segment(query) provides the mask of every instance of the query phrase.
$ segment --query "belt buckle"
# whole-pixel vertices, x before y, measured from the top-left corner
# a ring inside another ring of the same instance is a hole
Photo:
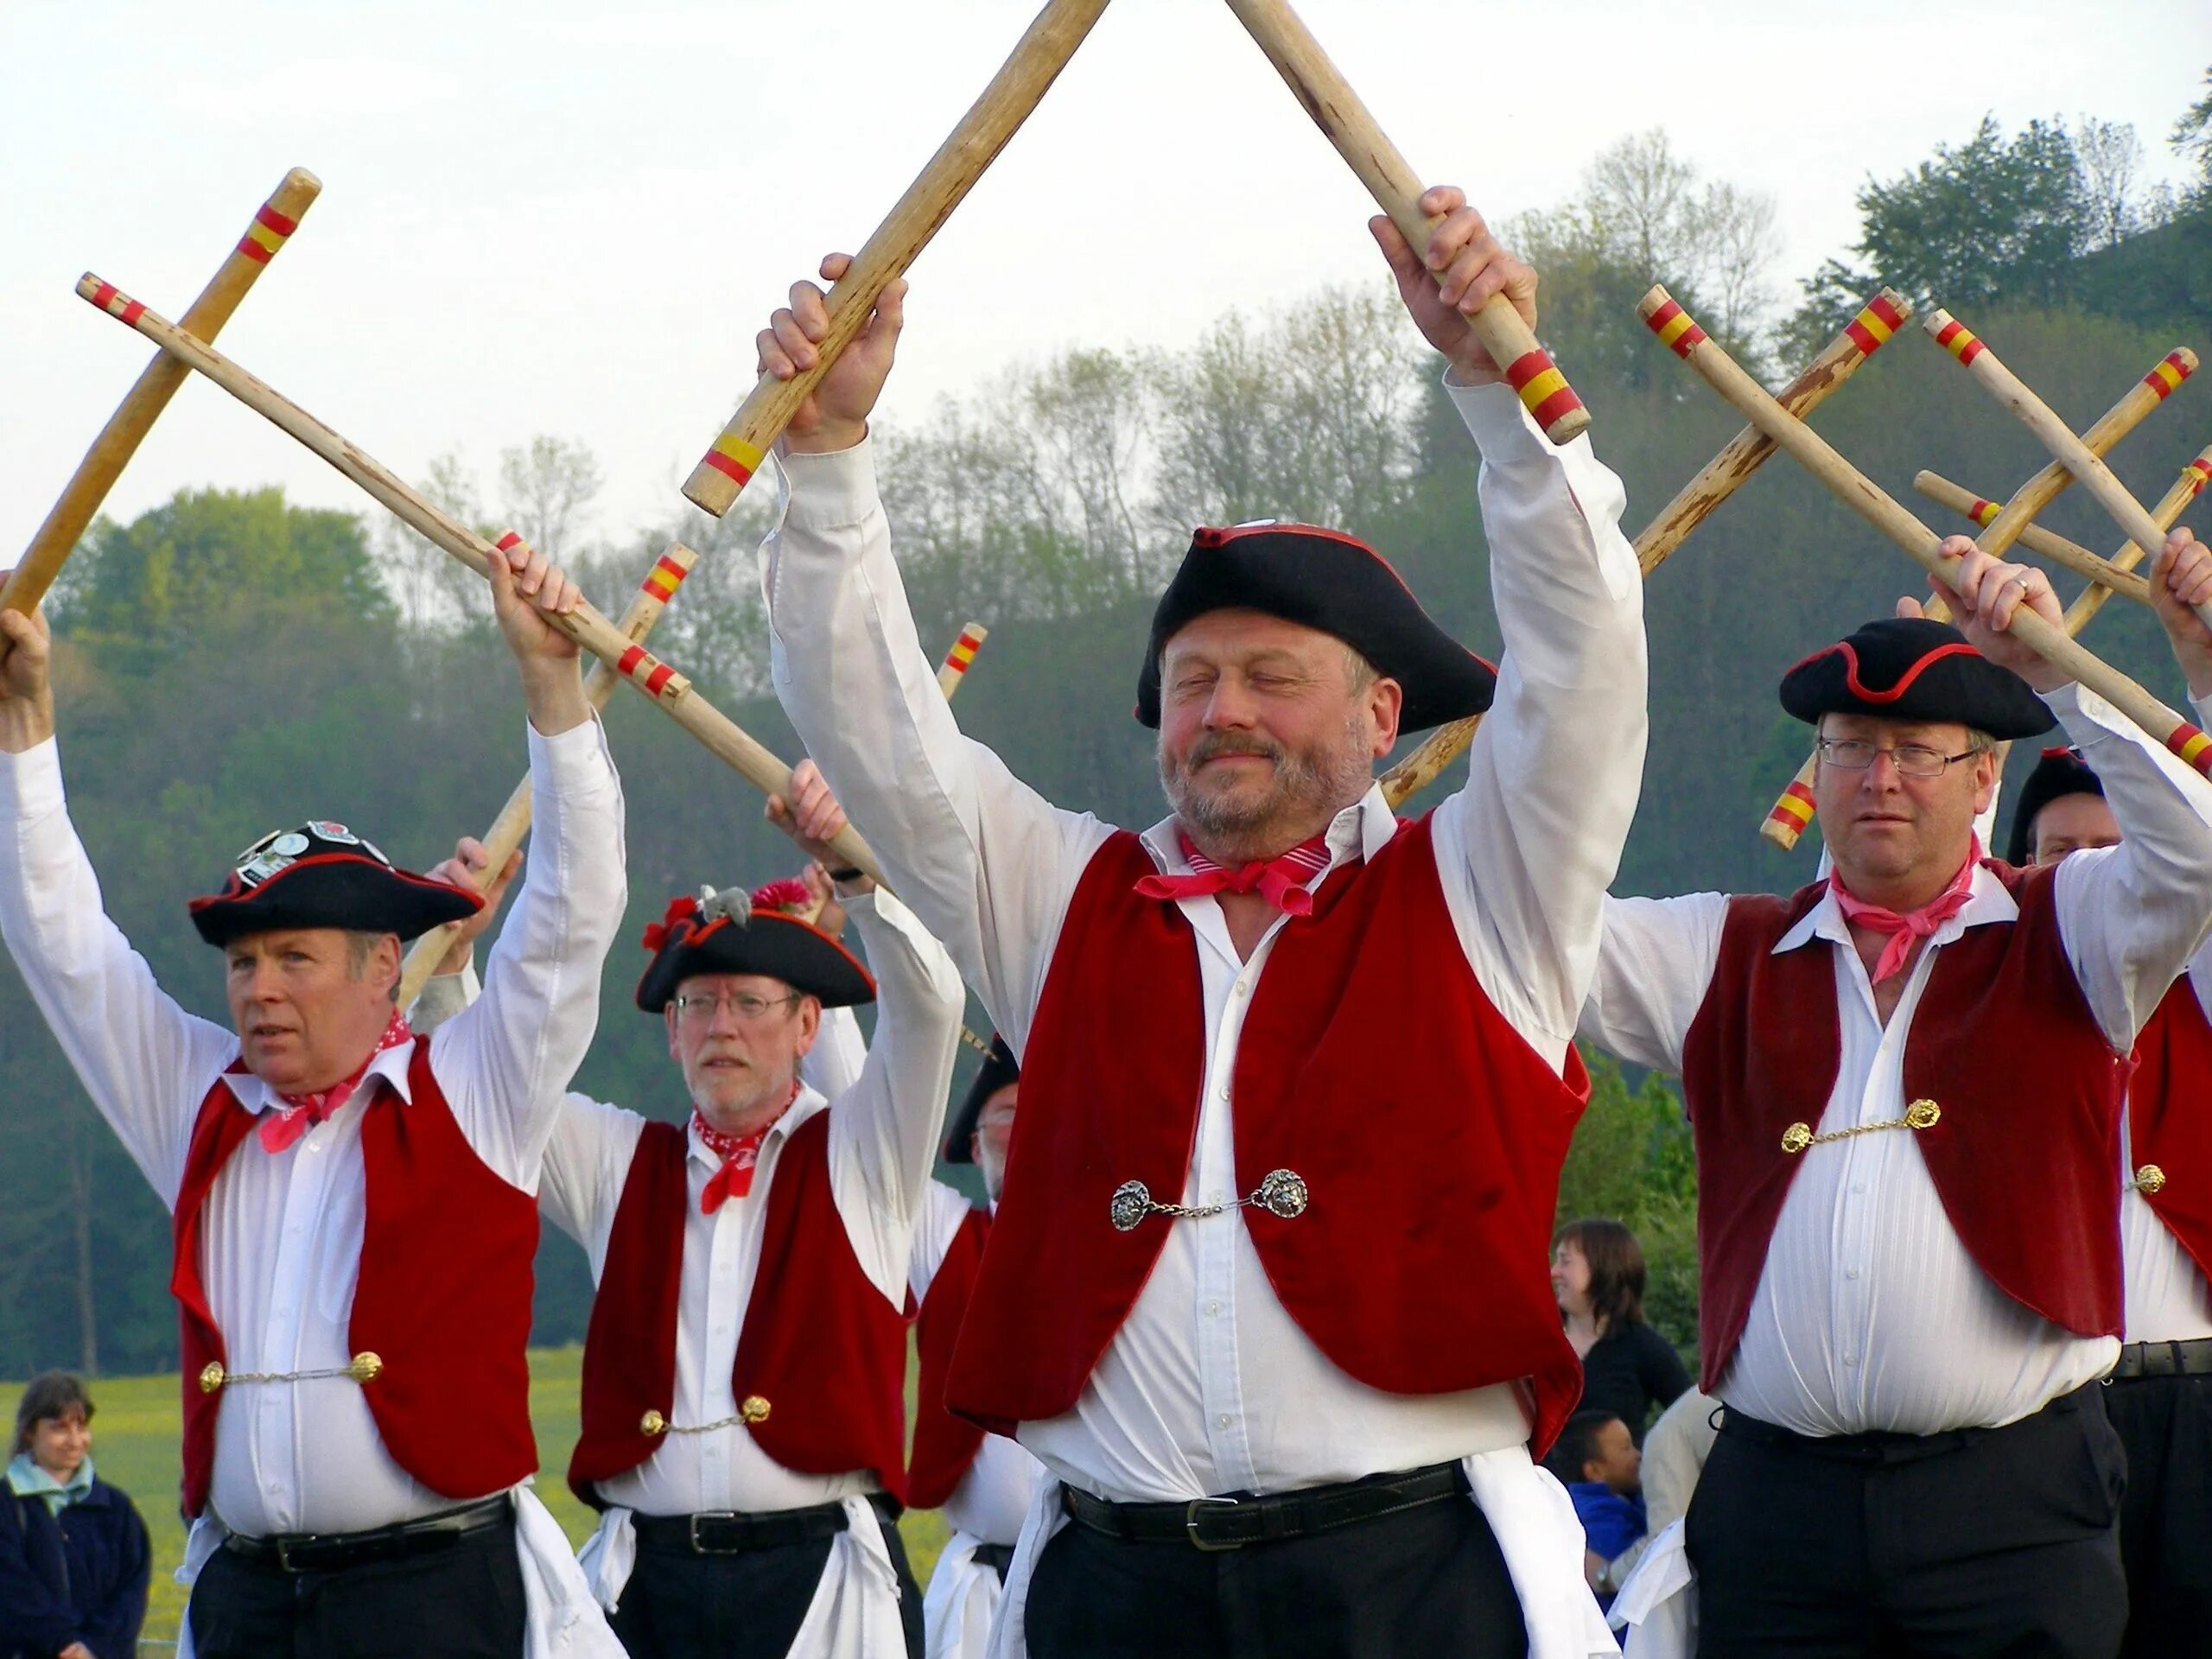
[[[1241,1548],[1243,1541],[1212,1542],[1201,1537],[1198,1530],[1198,1514],[1202,1506],[1232,1509],[1239,1507],[1239,1499],[1225,1497],[1203,1497],[1190,1501],[1186,1506],[1185,1522],[1186,1537],[1193,1548],[1208,1553],[1225,1553]]]
[[[314,1535],[290,1536],[279,1535],[273,1539],[276,1558],[281,1570],[289,1574],[296,1574],[314,1570],[310,1567],[295,1565],[290,1558],[290,1551],[295,1546],[309,1547],[319,1541]]]
[[[687,1517],[689,1541],[692,1553],[700,1555],[732,1555],[743,1553],[738,1547],[711,1548],[702,1543],[699,1530],[701,1521],[726,1522],[734,1524],[738,1518],[736,1511],[716,1511],[713,1512],[696,1512]]]

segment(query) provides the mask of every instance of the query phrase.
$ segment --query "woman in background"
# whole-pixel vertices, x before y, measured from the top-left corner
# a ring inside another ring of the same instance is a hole
[[[151,1560],[146,1527],[126,1494],[96,1478],[91,1456],[92,1403],[82,1382],[73,1376],[53,1370],[31,1380],[19,1402],[12,1459],[7,1466],[7,1492],[0,1497],[0,1659],[133,1659],[146,1606]]]
[[[1673,1346],[1647,1323],[1642,1305],[1647,1270],[1641,1247],[1626,1225],[1609,1218],[1587,1217],[1560,1228],[1554,1246],[1552,1279],[1566,1333],[1584,1364],[1585,1383],[1579,1411],[1602,1411],[1621,1418],[1640,1447],[1647,1423],[1655,1410],[1662,1409],[1690,1387],[1690,1377]]]

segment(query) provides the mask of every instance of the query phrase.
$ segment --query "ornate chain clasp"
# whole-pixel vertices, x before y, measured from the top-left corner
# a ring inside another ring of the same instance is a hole
[[[1802,1122],[1791,1123],[1783,1134],[1780,1145],[1786,1154],[1798,1154],[1812,1146],[1838,1141],[1865,1134],[1899,1128],[1918,1131],[1935,1126],[1941,1118],[1941,1109],[1936,1102],[1925,1098],[1910,1103],[1904,1117],[1858,1125],[1832,1132],[1815,1134],[1808,1124]]]
[[[1154,1202],[1145,1182],[1128,1180],[1115,1190],[1109,1199],[1109,1220],[1116,1231],[1133,1231],[1148,1215],[1158,1214],[1174,1218],[1199,1219],[1219,1216],[1238,1207],[1257,1206],[1284,1220],[1293,1219],[1304,1212],[1310,1201],[1310,1192],[1305,1179],[1292,1170],[1279,1168],[1268,1173],[1251,1193],[1232,1201],[1205,1205],[1184,1205]]]

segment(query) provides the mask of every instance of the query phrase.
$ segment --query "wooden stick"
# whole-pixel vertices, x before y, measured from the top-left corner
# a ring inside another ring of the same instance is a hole
[[[764,374],[682,488],[688,499],[718,518],[728,511],[791,418],[864,323],[881,291],[911,265],[1044,96],[1102,14],[1108,0],[1049,0],[988,86],[856,255],[849,269],[827,294],[829,331],[819,345],[817,365],[785,382]]]
[[[678,542],[657,558],[618,626],[629,641],[640,644],[651,634],[666,606],[690,572],[698,556],[695,550]],[[530,777],[526,775],[515,787],[481,841],[486,855],[485,880],[491,880],[520,847],[531,825],[533,807]],[[447,923],[418,938],[404,960],[397,1003],[404,1009],[411,1006],[461,931],[461,923]],[[604,709],[620,677],[604,661],[594,662],[584,682],[584,695],[593,709]]]
[[[2212,482],[2212,444],[2209,444],[2182,469],[2177,480],[2151,513],[2160,530],[2169,530],[2191,502]],[[2092,586],[2081,594],[2066,613],[2069,628],[2075,632],[2099,612],[2111,591],[2103,586]],[[2133,569],[2152,553],[2132,540],[2115,553],[2112,562],[2116,569]]]
[[[1709,515],[1738,489],[1774,451],[1775,445],[1755,428],[1748,426],[1711,459],[1640,534],[1634,543],[1641,572],[1647,579]],[[1807,368],[1776,397],[1785,410],[1802,419],[1826,401],[1913,313],[1910,301],[1885,287],[1819,353]],[[1433,780],[1467,748],[1480,721],[1479,715],[1439,728],[1414,750],[1377,778],[1393,810]]]
[[[36,607],[156,420],[190,374],[187,366],[158,352],[107,420],[0,591],[0,607],[28,614]],[[303,168],[293,168],[256,213],[245,232],[184,315],[181,327],[202,340],[213,340],[321,192],[320,180]]]
[[[1788,416],[1768,393],[1693,322],[1674,333],[1671,345],[1709,384],[1848,505],[1885,535],[1932,575],[1948,581],[1961,561],[1942,552],[1942,538],[1859,472],[1808,427]],[[2212,776],[2212,740],[2133,681],[2078,645],[2063,630],[2023,605],[2009,624],[2009,632],[2063,673],[2106,699],[2194,769]],[[1639,312],[1657,333],[1684,314],[1662,287],[1654,287],[1639,305]]]
[[[1332,144],[1416,252],[1423,255],[1439,219],[1427,217],[1417,207],[1423,185],[1286,0],[1227,0],[1227,3]],[[1581,401],[1509,301],[1497,295],[1466,320],[1478,340],[1503,372],[1534,418],[1554,444],[1563,444],[1588,428],[1590,417]]]
[[[2161,404],[2166,391],[2157,389],[2167,368],[2176,371],[2175,385],[2196,367],[2195,355],[2181,349],[2163,360],[2143,380],[2131,385],[2120,399],[2082,435],[2082,442],[2098,456],[2107,453]],[[2073,482],[2073,473],[2061,462],[2052,461],[2021,486],[1977,538],[1978,545],[1994,556],[2004,556],[2038,514]],[[1761,826],[1761,835],[1786,852],[1793,849],[1815,815],[1815,798],[1811,788],[1816,755],[1809,749],[1807,760],[1769,811]],[[1948,620],[1950,613],[1942,601],[1927,601],[1923,613],[1931,620]]]
[[[78,284],[79,294],[147,336],[314,451],[416,531],[484,576],[503,552],[436,507],[365,452],[226,358],[89,273]],[[548,622],[602,661],[765,794],[788,794],[791,769],[697,694],[688,678],[625,636],[616,625],[587,602],[572,613],[547,617]],[[849,827],[830,843],[847,863],[881,880],[874,857],[860,836]]]
[[[938,682],[942,694],[949,700],[958,689],[989,631],[981,621],[970,621],[962,629],[938,671]]]
[[[2079,479],[2088,493],[2110,514],[2124,535],[2143,548],[2163,547],[2163,532],[2148,512],[2090,448],[1966,327],[1939,307],[1923,321],[1923,328],[1973,375],[1974,378],[2038,438],[2056,461]],[[2196,365],[2190,356],[2185,368],[2179,360],[2188,354],[2177,352],[2145,378],[2144,393],[2161,402]],[[2212,629],[2212,602],[2195,607],[2201,620]]]
[[[2147,582],[2085,547],[2043,527],[2031,524],[2022,531],[2017,544],[2146,607],[2153,604]],[[1982,528],[1992,524],[2003,511],[1999,504],[1983,498],[1929,470],[1916,474],[1914,488],[1921,494],[1965,516]]]

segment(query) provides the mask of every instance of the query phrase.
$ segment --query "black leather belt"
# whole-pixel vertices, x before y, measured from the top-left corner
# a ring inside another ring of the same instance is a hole
[[[249,1560],[276,1565],[287,1573],[328,1573],[373,1563],[404,1559],[450,1548],[468,1536],[496,1528],[512,1528],[514,1513],[512,1498],[503,1493],[476,1503],[414,1521],[365,1531],[332,1535],[292,1534],[257,1536],[232,1534],[225,1539],[225,1547]]]
[[[1992,1440],[2018,1437],[2044,1418],[2055,1419],[2079,1411],[2095,1400],[2101,1412],[2098,1382],[2089,1382],[2054,1398],[2036,1412],[2002,1427],[1970,1427],[1923,1435],[1895,1431],[1875,1431],[1830,1436],[1808,1436],[1726,1408],[1719,1414],[1719,1433],[1834,1461],[1873,1465],[1896,1465],[1916,1462],[1966,1449]]]
[[[984,1543],[977,1543],[973,1548],[973,1559],[991,1567],[1002,1586],[1015,1552],[1015,1546]]]
[[[817,1541],[847,1530],[847,1515],[842,1500],[795,1510],[768,1512],[719,1511],[664,1516],[638,1514],[632,1522],[639,1548],[700,1555],[729,1555]],[[867,1495],[886,1528],[895,1525],[902,1507],[887,1494],[878,1492]]]
[[[1112,1503],[1071,1487],[1063,1487],[1063,1507],[1073,1520],[1096,1531],[1130,1542],[1183,1544],[1202,1550],[1229,1550],[1251,1544],[1312,1535],[1442,1501],[1468,1492],[1462,1467],[1457,1462],[1266,1497],[1232,1495],[1171,1503]]]
[[[2116,1367],[2106,1380],[2113,1382],[2154,1377],[2212,1376],[2212,1338],[2194,1340],[2130,1344],[2123,1347]]]

